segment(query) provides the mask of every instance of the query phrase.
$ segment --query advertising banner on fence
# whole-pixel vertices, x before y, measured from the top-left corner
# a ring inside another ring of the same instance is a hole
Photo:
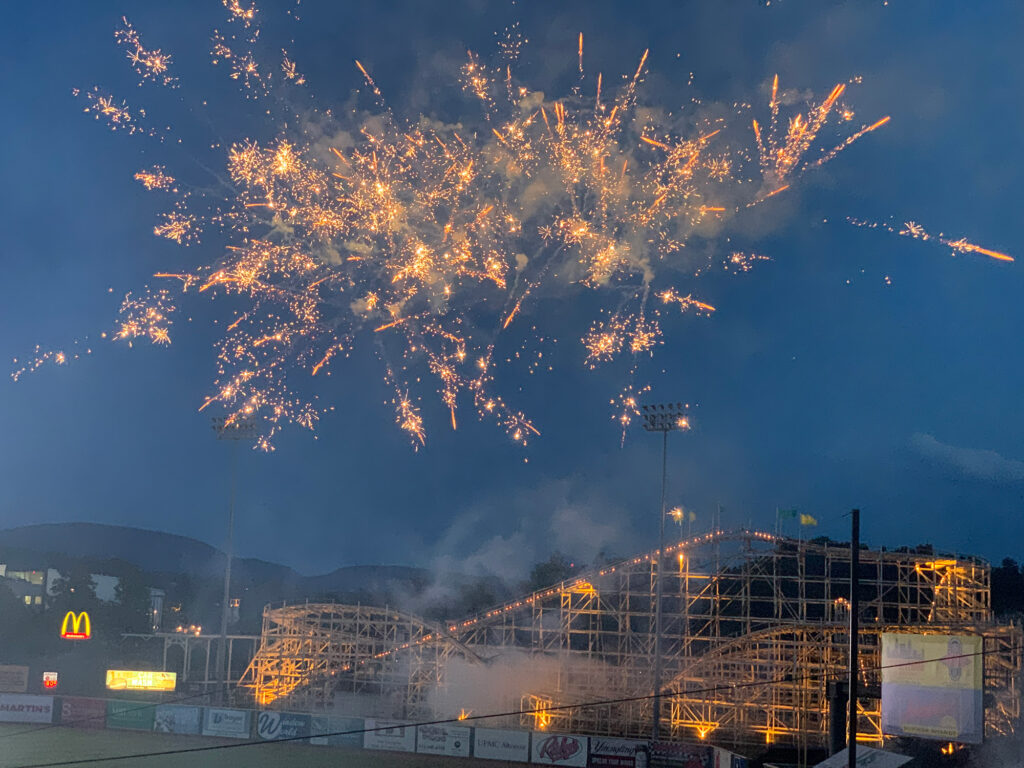
[[[0,722],[35,723],[51,723],[53,716],[53,697],[19,694],[0,694]]]
[[[249,739],[251,730],[251,715],[250,711],[222,708],[206,708],[204,712],[202,734],[208,736],[217,736],[231,738]]]
[[[201,707],[174,705],[160,705],[156,707],[154,725],[154,730],[160,732],[196,735],[200,733],[201,723]]]
[[[364,722],[361,718],[350,717],[320,716],[312,716],[311,723],[311,734],[310,743],[318,745],[341,746],[358,748],[362,746]]]
[[[471,728],[462,726],[436,725],[417,726],[416,751],[420,753],[468,757],[470,753],[470,744]]]
[[[637,751],[642,750],[646,751],[647,743],[643,741],[600,737],[590,737],[590,751],[589,764],[590,768],[635,768]]]
[[[478,758],[523,762],[529,762],[530,752],[530,740],[528,732],[518,731],[510,731],[482,728],[474,728],[474,756]]]
[[[106,714],[106,704],[105,700],[80,697],[61,697],[60,702],[60,721],[62,725],[70,727],[101,729],[105,728]]]
[[[572,766],[586,766],[588,753],[588,737],[547,733],[543,732],[532,732],[532,743],[531,762],[548,764]]]
[[[982,638],[978,636],[926,635],[884,633],[882,637],[882,732],[886,734],[965,743],[981,743],[984,731]]]
[[[650,764],[652,768],[715,768],[715,749],[709,746],[669,742],[653,742],[650,747],[651,755]]]
[[[260,739],[269,741],[285,739],[301,739],[310,736],[310,715],[272,711],[263,711],[258,714],[257,723],[257,735]]]
[[[29,673],[29,667],[17,665],[0,665],[0,692],[15,693],[24,693],[27,689]]]
[[[151,731],[154,723],[155,705],[141,701],[107,701],[107,714],[106,723],[108,728]]]
[[[364,728],[368,729],[364,735],[363,746],[367,749],[415,752],[416,726],[399,721],[366,719]]]

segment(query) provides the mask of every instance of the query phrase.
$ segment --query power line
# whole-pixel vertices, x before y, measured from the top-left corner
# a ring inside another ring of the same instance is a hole
[[[596,707],[655,699],[659,697],[668,698],[773,685],[780,683],[812,680],[819,676],[814,674],[801,675],[785,675],[774,679],[714,686],[683,691],[654,693],[636,696],[597,700],[587,702],[509,711],[505,712],[408,723],[401,727],[413,727],[456,724],[473,721]],[[53,768],[164,756],[200,753],[309,740],[310,734],[300,736],[271,740],[252,740],[243,742],[111,756],[42,763],[26,764],[14,768]],[[984,649],[978,652],[950,655],[934,659],[915,660],[863,668],[864,671],[875,671],[982,656],[995,651]],[[395,729],[395,725],[333,732],[315,735],[322,738],[357,735]],[[826,673],[820,676],[825,679],[831,675]],[[1011,647],[1012,651],[1020,651],[1019,647]]]

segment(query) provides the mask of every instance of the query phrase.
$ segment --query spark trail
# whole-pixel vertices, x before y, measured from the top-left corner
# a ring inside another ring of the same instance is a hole
[[[880,229],[900,236],[907,237],[925,242],[930,241],[937,242],[950,248],[954,254],[976,254],[988,257],[999,261],[1008,262],[1015,261],[1014,257],[1005,253],[986,248],[969,241],[965,237],[951,238],[943,233],[933,234],[925,230],[923,226],[913,221],[907,221],[898,227],[890,222],[875,222],[848,217],[847,221],[855,226],[871,229]]]

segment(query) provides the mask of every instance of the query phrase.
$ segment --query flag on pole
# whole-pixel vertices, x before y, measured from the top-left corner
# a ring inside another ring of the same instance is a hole
[[[798,514],[797,510],[795,509],[789,509],[779,510],[777,514],[780,519],[790,518],[794,519],[797,518]]]
[[[811,515],[807,514],[799,514],[800,522],[801,526],[816,526],[817,522],[816,518]]]
[[[694,522],[697,518],[697,514],[692,510],[688,512],[688,518],[689,522]]]

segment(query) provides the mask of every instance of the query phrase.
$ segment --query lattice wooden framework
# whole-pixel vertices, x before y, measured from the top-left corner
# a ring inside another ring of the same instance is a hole
[[[491,705],[507,711],[523,708],[538,712],[487,724],[549,728],[553,731],[647,737],[650,731],[657,555],[655,551],[612,565],[441,628],[395,612],[368,608],[360,636],[354,619],[310,618],[349,607],[303,606],[269,610],[264,619],[264,642],[244,681],[265,701],[287,696],[288,706],[327,704],[331,687],[360,695],[361,709],[400,718],[457,716],[460,703],[445,695],[447,666],[455,656],[500,676],[525,657],[547,671],[540,682],[528,675],[530,688]],[[666,548],[663,561],[663,652],[667,695],[663,701],[663,718],[675,737],[750,747],[784,743],[812,747],[825,745],[828,718],[827,681],[844,676],[847,663],[850,549],[820,541],[794,541],[755,531],[718,532],[693,537]],[[1021,630],[991,624],[989,565],[973,557],[938,557],[929,550],[861,551],[860,559],[863,689],[877,696],[879,647],[881,632],[971,633],[984,635],[988,730],[993,734],[1013,730],[1020,715]],[[878,700],[864,697],[859,715],[866,742],[881,742]],[[611,705],[559,708],[601,699],[632,699]]]
[[[375,709],[402,716],[419,708],[426,691],[437,684],[438,655],[447,647],[421,641],[430,631],[421,619],[388,608],[330,603],[269,606],[264,610],[260,647],[239,682],[240,688],[249,690],[258,706],[314,711],[335,707],[339,699],[355,697],[363,704],[380,699]],[[407,653],[394,653],[398,648],[408,649]]]

